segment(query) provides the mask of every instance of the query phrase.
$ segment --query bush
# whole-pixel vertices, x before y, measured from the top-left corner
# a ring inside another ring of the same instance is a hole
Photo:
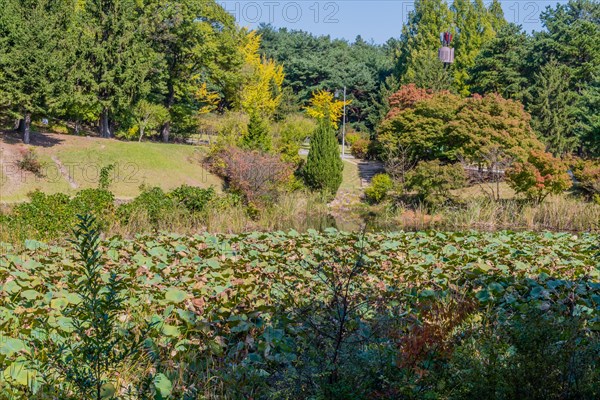
[[[361,159],[365,159],[369,151],[370,141],[366,139],[360,138],[358,140],[354,142],[351,146],[351,154],[355,157]]]
[[[546,152],[534,150],[530,152],[528,159],[524,162],[517,162],[511,168],[506,171],[507,184],[518,193],[525,195],[528,199],[540,203],[550,194],[558,194],[568,189],[571,185],[571,179],[567,172],[567,167],[563,162]]]
[[[204,211],[207,205],[216,195],[216,193],[213,187],[206,189],[185,185],[183,185],[169,192],[168,196],[180,204],[182,204],[190,213],[198,213]]]
[[[291,164],[283,161],[276,155],[241,149],[234,147],[223,150],[211,158],[210,165],[211,170],[225,179],[231,191],[238,192],[244,196],[249,204],[256,206],[264,205],[275,201],[280,193],[284,191],[293,178],[293,168]]]
[[[571,168],[574,177],[576,181],[575,186],[578,190],[584,193],[588,197],[597,201],[600,205],[600,162],[588,160],[589,161],[577,160]]]
[[[30,201],[16,205],[12,216],[14,224],[28,231],[31,239],[50,240],[58,239],[68,234],[75,225],[77,215],[90,214],[97,218],[100,227],[105,228],[109,226],[114,210],[114,197],[111,192],[101,189],[86,189],[77,193],[72,200],[68,195],[60,193],[48,195],[39,191],[35,191],[29,194]]]
[[[598,398],[600,391],[597,383],[600,378],[600,368],[598,355],[600,350],[600,339],[597,333],[591,332],[585,326],[585,319],[549,310],[544,312],[533,306],[523,306],[521,311],[506,319],[493,316],[490,324],[476,325],[469,329],[462,329],[460,345],[456,350],[447,366],[448,379],[456,398],[489,399],[499,398],[506,399],[588,399]]]
[[[464,186],[466,180],[464,170],[460,164],[442,165],[439,160],[424,162],[420,162],[415,169],[408,173],[407,178],[407,189],[415,191],[420,198],[426,203],[433,206],[445,204],[452,199],[450,191]]]
[[[165,193],[161,188],[157,187],[149,188],[142,186],[142,191],[133,201],[121,205],[117,210],[117,215],[120,221],[125,224],[129,223],[134,214],[142,213],[146,214],[151,225],[157,227],[159,223],[162,219],[176,208],[176,204],[174,200]]]
[[[351,132],[347,132],[345,136],[346,144],[350,146],[351,146],[355,143],[360,139],[363,139],[363,136],[359,133],[355,131],[349,131]]]
[[[299,151],[304,140],[310,137],[315,129],[316,124],[313,120],[300,114],[297,114],[289,116],[283,121],[275,125],[274,133],[275,137],[275,148],[277,152],[281,154],[284,161],[292,163],[296,165],[300,165],[302,161]]]
[[[27,149],[21,149],[21,159],[17,163],[18,167],[22,170],[31,172],[40,177],[43,176],[43,169],[44,165],[40,162],[37,154],[33,148]]]
[[[365,189],[365,196],[368,202],[375,204],[379,203],[384,200],[387,196],[389,191],[393,188],[393,182],[389,175],[385,174],[379,174],[374,176],[372,180],[371,185]]]

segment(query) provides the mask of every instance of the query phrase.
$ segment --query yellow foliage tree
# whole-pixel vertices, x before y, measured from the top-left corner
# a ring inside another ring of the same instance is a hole
[[[338,100],[335,99],[333,94],[327,91],[320,90],[313,93],[313,96],[308,107],[305,108],[308,115],[318,120],[329,119],[334,128],[337,129],[339,121],[343,113],[344,101]],[[352,101],[347,100],[344,105],[349,105]]]
[[[196,99],[202,103],[198,111],[199,114],[206,114],[211,112],[215,110],[218,106],[219,102],[221,99],[218,93],[209,91],[206,83],[202,83],[198,88],[195,93]]]
[[[241,50],[245,60],[242,70],[242,86],[239,95],[239,106],[241,110],[249,114],[253,114],[257,113],[265,117],[270,118],[278,107],[281,101],[281,90],[284,78],[284,74],[283,67],[275,62],[274,60],[261,57],[259,53],[260,41],[260,35],[254,31],[250,31],[245,36]]]

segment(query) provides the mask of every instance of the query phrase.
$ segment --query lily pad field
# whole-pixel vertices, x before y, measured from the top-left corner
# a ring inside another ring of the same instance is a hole
[[[81,288],[86,277],[79,272],[85,260],[76,250],[27,240],[24,250],[16,251],[6,244],[0,258],[0,398],[297,399],[592,399],[600,397],[600,234],[485,232],[346,233],[330,229],[322,231],[179,236],[172,234],[137,236],[134,240],[102,239],[97,250],[100,279],[113,293],[108,297],[101,287],[96,294],[104,303],[85,297]],[[81,372],[64,373],[68,365],[81,365],[82,332],[92,329],[78,321],[82,303],[105,308],[112,299],[120,298],[101,320],[117,324],[113,340],[94,344],[104,350],[86,355],[89,363],[105,358],[114,362],[102,366],[101,390],[88,398],[82,394]],[[137,350],[127,353],[124,343],[138,343]]]

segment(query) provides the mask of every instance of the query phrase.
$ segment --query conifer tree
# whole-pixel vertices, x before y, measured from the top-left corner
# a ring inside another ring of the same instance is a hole
[[[337,139],[331,122],[327,118],[322,118],[319,122],[317,127],[311,138],[310,149],[306,165],[304,171],[304,175],[307,185],[313,189],[323,192],[333,198],[342,182],[343,162],[341,159]]]
[[[498,93],[503,97],[518,100],[522,100],[526,91],[528,81],[525,74],[527,51],[527,35],[522,31],[520,26],[513,24],[507,24],[499,31],[497,36],[488,43],[484,47],[475,60],[474,65],[469,72],[469,83],[472,92],[481,94],[492,93]]]
[[[453,66],[454,72],[454,83],[457,90],[462,94],[466,96],[470,93],[469,87],[467,83],[469,79],[469,70],[474,64],[476,58],[482,47],[492,39],[495,35],[492,15],[484,5],[482,0],[454,0],[452,8],[455,14],[456,33],[456,37],[454,45],[456,54],[455,63]]]
[[[253,150],[259,150],[265,152],[272,150],[272,140],[267,120],[262,117],[256,112],[255,112],[250,115],[250,119],[248,125],[248,132],[242,139],[243,146]]]
[[[577,105],[580,97],[574,92],[569,90],[570,77],[568,68],[553,59],[543,67],[535,76],[535,83],[531,92],[529,108],[533,117],[533,127],[546,142],[552,152],[556,155],[562,155],[575,149],[579,143],[580,126],[577,120]]]
[[[1,4],[2,8],[0,24],[0,44],[3,50],[0,56],[0,88],[11,115],[21,120],[20,126],[25,144],[30,142],[30,126],[33,116],[48,113],[53,98],[57,95],[56,91],[64,73],[65,63],[59,50],[64,30],[65,8],[69,2],[45,0],[6,0]]]
[[[135,99],[146,96],[150,89],[149,75],[156,64],[157,58],[144,34],[146,23],[134,0],[86,0],[77,12],[79,41],[77,63],[73,70],[78,74],[76,90],[90,95],[93,99],[93,106],[100,118],[99,124],[101,137],[109,137],[113,135],[112,128],[116,117],[134,104]]]
[[[452,23],[452,14],[445,0],[416,0],[414,4],[414,10],[409,14],[408,23],[403,27],[401,53],[398,61],[402,84],[419,82],[419,86],[428,87],[431,80],[439,80],[440,71],[445,67],[438,59],[437,51],[440,46],[440,33],[451,29]],[[424,70],[423,65],[427,65],[429,67]]]

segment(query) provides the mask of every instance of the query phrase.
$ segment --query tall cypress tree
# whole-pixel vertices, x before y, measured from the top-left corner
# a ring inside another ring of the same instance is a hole
[[[311,138],[310,149],[306,165],[304,171],[304,175],[307,185],[315,190],[321,191],[332,197],[334,197],[342,181],[343,165],[343,161],[341,160],[339,148],[335,133],[330,121],[326,119],[320,120],[316,129]]]

